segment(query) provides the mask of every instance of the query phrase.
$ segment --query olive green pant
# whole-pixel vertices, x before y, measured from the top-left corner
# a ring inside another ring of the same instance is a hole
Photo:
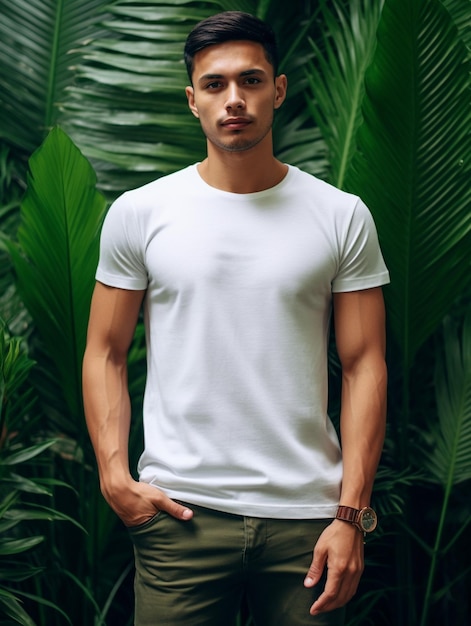
[[[180,521],[163,512],[145,524],[129,529],[134,544],[136,568],[135,583],[135,626],[233,626],[244,595],[254,624],[258,626],[342,626],[344,619],[344,610],[340,609],[314,617],[309,614],[310,607],[321,591],[324,581],[315,589],[304,589],[303,581],[312,560],[312,551],[318,537],[329,521],[323,520],[286,520],[253,518],[224,513],[189,504],[195,514],[190,521]]]

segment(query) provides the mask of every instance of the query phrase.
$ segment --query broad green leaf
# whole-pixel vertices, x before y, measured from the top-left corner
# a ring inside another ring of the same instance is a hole
[[[358,149],[348,180],[348,188],[363,197],[373,213],[377,225],[384,254],[391,276],[391,285],[385,289],[389,322],[403,357],[405,372],[410,368],[418,349],[438,326],[454,299],[470,285],[471,213],[471,145],[470,68],[465,47],[449,15],[438,0],[386,0],[378,29],[378,43],[373,63],[367,74],[364,107],[364,123],[359,132]]]
[[[95,189],[96,176],[89,163],[61,129],[55,128],[31,158],[27,192],[21,206],[21,223],[18,235],[19,245],[10,245],[19,290],[40,334],[45,349],[56,365],[58,379],[71,416],[76,420],[82,420],[81,377],[81,365],[85,344],[89,308],[98,256],[98,235],[105,208],[105,200]]]

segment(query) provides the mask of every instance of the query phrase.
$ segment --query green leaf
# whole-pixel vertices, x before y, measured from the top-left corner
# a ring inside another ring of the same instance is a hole
[[[11,244],[9,248],[17,277],[18,289],[38,329],[45,349],[55,364],[59,385],[71,416],[76,420],[82,420],[81,363],[85,346],[88,315],[98,256],[98,235],[105,209],[105,200],[95,189],[96,177],[92,167],[64,132],[56,127],[31,158],[27,192],[21,206],[21,223],[18,235],[19,245]]]
[[[21,591],[17,591],[17,594],[23,597],[28,599],[36,604],[50,608],[57,612],[65,619],[68,624],[72,624],[72,623],[67,614],[59,607],[54,603],[38,595],[25,592]],[[25,622],[25,626],[29,626],[31,624],[35,626],[34,622]]]
[[[99,177],[100,186],[112,196],[200,160],[206,155],[206,142],[199,123],[189,112],[184,89],[189,82],[182,59],[184,43],[189,32],[198,21],[221,10],[247,10],[269,20],[277,33],[280,46],[280,67],[289,74],[288,98],[281,110],[277,111],[274,124],[275,151],[281,158],[315,173],[323,171],[325,164],[323,145],[306,116],[302,93],[305,83],[302,67],[304,60],[307,38],[319,11],[278,0],[251,0],[202,2],[195,0],[166,1],[120,0],[109,7],[114,19],[105,22],[106,34],[101,38],[93,38],[82,50],[82,62],[77,65],[77,80],[68,91],[63,126],[94,164]]]
[[[17,502],[19,498],[19,494],[15,491],[10,491],[3,499],[0,503],[0,519],[4,517],[5,513]]]
[[[27,493],[42,494],[40,495],[52,496],[53,492],[52,487],[63,487],[69,489],[73,489],[73,487],[63,481],[54,478],[42,477],[31,479],[19,475],[12,472],[9,477],[3,479],[4,484],[10,484],[15,489]]]
[[[0,0],[0,108],[0,137],[29,153],[39,145],[48,131],[57,121],[59,114],[59,104],[63,102],[67,87],[74,82],[74,67],[80,57],[79,48],[86,39],[96,37],[101,30],[98,20],[103,19],[106,2],[97,0]]]
[[[322,42],[310,41],[315,56],[305,69],[308,82],[308,89],[305,94],[309,110],[327,145],[330,168],[328,180],[337,187],[343,188],[346,173],[356,150],[356,138],[358,129],[362,121],[361,107],[363,102],[365,74],[371,62],[376,43],[376,32],[383,2],[379,0],[352,0],[348,6],[348,12],[339,2],[334,2],[335,11],[328,8],[326,2],[322,3],[322,16],[325,27]]]
[[[11,618],[17,623],[23,626],[36,626],[36,623],[32,620],[21,606],[18,599],[14,595],[14,594],[0,588],[0,607],[2,607],[5,614],[6,615]]]
[[[471,479],[471,314],[467,314],[461,336],[452,320],[447,318],[444,323],[443,350],[437,362],[435,382],[438,416],[438,422],[430,422],[429,439],[434,442],[432,452],[423,460],[431,479],[446,488]]]
[[[1,460],[1,464],[7,466],[12,466],[29,461],[39,455],[46,450],[54,445],[55,440],[50,440],[27,448],[21,449],[17,452],[12,453],[8,456],[4,456]]]
[[[438,326],[454,300],[470,285],[471,213],[471,145],[470,68],[465,47],[450,16],[438,0],[386,0],[378,29],[378,43],[373,63],[367,74],[364,107],[364,123],[359,132],[358,151],[348,178],[348,188],[363,197],[374,215],[384,255],[391,274],[391,285],[385,289],[389,322],[402,355],[406,373],[411,366],[418,349]]]
[[[45,567],[43,566],[38,566],[22,561],[3,558],[0,564],[0,581],[7,581],[10,583],[15,582],[21,582],[39,574],[44,571]]]
[[[8,539],[2,538],[0,545],[0,556],[6,556],[21,553],[31,549],[36,546],[44,540],[44,536],[34,536],[36,537],[31,537],[19,539]]]
[[[27,520],[63,521],[68,521],[80,529],[85,532],[85,529],[74,519],[68,515],[54,509],[48,507],[23,503],[22,508],[10,509],[4,516],[5,519],[13,519],[19,522]]]
[[[82,62],[77,65],[78,80],[70,87],[65,109],[67,121],[64,127],[86,156],[94,160],[102,188],[122,191],[178,169],[203,158],[205,154],[205,139],[198,122],[189,112],[184,89],[189,82],[182,59],[184,43],[190,30],[198,21],[222,9],[218,1],[203,3],[193,0],[150,2],[139,0],[119,0],[109,7],[113,19],[105,21],[106,36],[92,39],[82,50]]]

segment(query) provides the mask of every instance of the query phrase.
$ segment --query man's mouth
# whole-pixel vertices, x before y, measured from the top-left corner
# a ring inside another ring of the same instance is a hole
[[[248,118],[238,117],[228,118],[221,123],[222,126],[230,130],[240,130],[248,126],[252,122]]]

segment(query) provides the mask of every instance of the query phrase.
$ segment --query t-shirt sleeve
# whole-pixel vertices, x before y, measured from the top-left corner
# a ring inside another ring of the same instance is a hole
[[[370,212],[364,203],[358,199],[345,235],[343,242],[338,272],[332,282],[332,292],[348,292],[380,286],[389,282],[389,275],[380,248],[376,228]]]
[[[124,289],[135,290],[146,289],[148,284],[147,270],[144,261],[144,248],[142,234],[134,208],[127,193],[125,193],[112,204],[105,218],[100,239],[100,252],[99,261],[96,273],[96,280],[110,286]]]

